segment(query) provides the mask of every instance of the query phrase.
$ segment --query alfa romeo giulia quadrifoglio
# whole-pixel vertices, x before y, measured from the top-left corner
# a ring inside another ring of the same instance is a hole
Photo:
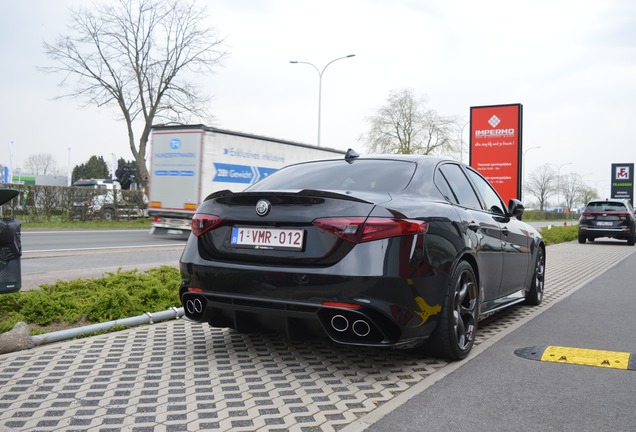
[[[537,230],[520,220],[524,207],[514,198],[507,207],[495,190],[476,170],[450,159],[428,156],[361,156],[350,150],[343,159],[313,161],[287,166],[238,193],[223,190],[212,194],[200,205],[192,221],[192,231],[179,263],[182,277],[180,296],[187,319],[245,333],[278,331],[297,339],[325,335],[337,343],[361,346],[419,349],[435,356],[455,360],[465,358],[473,347],[479,320],[507,306],[523,302],[537,306],[543,299],[545,268],[545,244]]]

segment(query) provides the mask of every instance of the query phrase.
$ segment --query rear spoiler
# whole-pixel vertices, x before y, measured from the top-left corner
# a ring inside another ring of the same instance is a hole
[[[205,201],[224,197],[235,196],[259,196],[257,197],[265,196],[272,193],[279,195],[296,195],[339,199],[363,203],[370,204],[374,204],[373,202],[353,196],[344,192],[340,193],[337,192],[307,189],[301,190],[279,191],[267,192],[269,191],[247,192],[232,192],[229,190],[224,190],[212,193],[205,198]]]

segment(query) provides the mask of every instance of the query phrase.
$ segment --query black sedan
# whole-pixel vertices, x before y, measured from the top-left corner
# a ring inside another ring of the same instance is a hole
[[[497,193],[476,170],[452,160],[427,156],[394,156],[361,157],[350,150],[344,159],[305,162],[284,168],[239,193],[223,191],[209,195],[198,209],[192,223],[192,232],[180,261],[182,280],[180,295],[187,319],[244,332],[281,331],[293,339],[325,334],[337,343],[364,346],[418,348],[437,356],[455,360],[467,357],[473,345],[479,320],[502,308],[522,302],[535,306],[542,301],[545,271],[545,244],[536,229],[519,220],[525,208],[515,199],[506,207]]]

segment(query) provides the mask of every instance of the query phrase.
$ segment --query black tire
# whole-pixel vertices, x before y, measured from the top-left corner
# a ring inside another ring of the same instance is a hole
[[[535,306],[541,304],[544,294],[545,272],[545,253],[543,248],[538,247],[534,270],[528,291],[527,291],[524,304]]]
[[[448,282],[446,294],[443,301],[442,308],[437,325],[424,350],[438,357],[453,360],[461,360],[468,356],[473,346],[477,328],[478,306],[478,283],[472,266],[467,261],[461,261],[454,270]]]
[[[102,211],[102,218],[106,221],[113,221],[115,218],[115,213],[114,209],[110,208],[107,208]]]
[[[634,246],[636,242],[636,234],[634,234],[627,238],[627,244],[630,246]]]
[[[578,236],[578,241],[581,245],[582,244],[586,243],[586,236],[582,234],[579,233]]]

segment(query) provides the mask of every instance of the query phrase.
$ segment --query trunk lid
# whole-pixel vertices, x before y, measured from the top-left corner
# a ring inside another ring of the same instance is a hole
[[[356,218],[365,220],[376,206],[392,199],[388,193],[358,193],[311,190],[296,191],[256,192],[232,193],[226,190],[209,196],[197,212],[198,217],[205,218],[207,214],[217,216],[221,220],[217,226],[199,236],[199,250],[204,259],[238,262],[310,265],[329,265],[341,259],[356,245],[313,225],[314,220],[325,218],[332,220]]]

